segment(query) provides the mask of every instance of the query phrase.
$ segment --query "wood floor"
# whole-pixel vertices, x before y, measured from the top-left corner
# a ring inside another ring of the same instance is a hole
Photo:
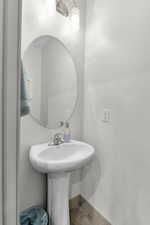
[[[98,212],[84,199],[81,196],[77,196],[77,197],[71,200],[70,203],[70,217],[71,225],[112,225]]]

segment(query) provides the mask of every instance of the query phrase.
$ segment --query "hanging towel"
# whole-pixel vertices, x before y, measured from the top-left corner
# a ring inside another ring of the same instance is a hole
[[[46,211],[42,208],[38,207],[32,207],[34,208],[30,208],[26,210],[21,213],[20,214],[20,225],[48,225],[48,215]]]
[[[28,102],[28,100],[26,86],[26,75],[23,67],[23,63],[21,61],[21,116],[24,116],[29,114],[30,110]]]

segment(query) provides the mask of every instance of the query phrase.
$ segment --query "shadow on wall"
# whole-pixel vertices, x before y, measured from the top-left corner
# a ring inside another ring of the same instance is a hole
[[[83,169],[81,173],[82,180],[80,180],[84,182],[84,187],[86,187],[87,188],[82,190],[83,195],[88,196],[90,198],[95,192],[99,182],[100,182],[100,180],[102,173],[101,175],[101,170],[100,161],[99,161],[97,156],[95,155],[92,161],[84,168]],[[95,172],[95,173],[93,172],[94,170]]]

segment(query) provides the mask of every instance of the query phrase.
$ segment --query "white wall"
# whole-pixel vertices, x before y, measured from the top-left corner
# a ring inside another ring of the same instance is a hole
[[[2,176],[3,178],[2,171],[2,150],[3,152],[2,140],[3,136],[2,135],[3,130],[2,127],[2,103],[3,105],[2,100],[2,87],[3,71],[2,70],[3,66],[2,68],[3,58],[3,49],[2,51],[3,47],[3,2],[4,1],[0,0],[0,22],[1,20],[0,25],[0,164],[1,162],[0,171],[0,225],[4,224],[3,223],[3,219],[2,215],[3,211],[2,212],[3,208],[3,203],[2,205],[3,197],[2,199],[3,193],[3,187],[2,183],[3,185]]]
[[[54,36],[58,38],[67,46],[71,53],[74,59],[76,64],[79,82],[79,95],[82,96],[81,92],[82,90],[83,61],[83,25],[82,18],[84,17],[82,14],[84,8],[83,5],[83,0],[81,7],[81,29],[77,32],[73,33],[71,30],[72,26],[66,19],[57,13],[54,17],[49,17],[49,12],[44,9],[42,3],[44,2],[41,0],[24,0],[23,3],[22,43],[22,54],[28,45],[36,38],[40,35],[50,35]],[[21,135],[20,158],[20,189],[19,193],[20,199],[20,210],[22,210],[33,205],[42,204],[44,205],[46,201],[46,184],[44,175],[41,175],[35,172],[30,165],[28,157],[29,149],[31,145],[40,143],[47,142],[52,134],[55,132],[41,127],[32,120],[29,116],[26,116],[21,119]],[[82,97],[81,97],[71,122],[73,128],[72,133],[73,138],[80,139],[81,133]],[[80,189],[79,181],[80,177],[79,173],[73,175],[72,181],[71,196],[74,196],[79,193]]]
[[[96,158],[92,166],[83,173],[82,194],[107,218],[111,221],[113,225],[149,225],[150,217],[150,181],[149,177],[150,165],[150,81],[150,1],[146,0],[113,0],[109,1],[105,0],[88,0],[87,4],[85,67],[85,97],[84,120],[84,139],[95,146],[96,150]],[[110,109],[111,113],[111,123],[105,123],[102,122],[104,108]]]

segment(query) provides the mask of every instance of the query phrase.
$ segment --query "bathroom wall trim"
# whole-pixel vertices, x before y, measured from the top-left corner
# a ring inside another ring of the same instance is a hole
[[[19,0],[0,0],[2,5],[3,17],[2,31],[3,35],[2,46],[2,69],[1,73],[2,81],[2,133],[2,147],[1,151],[2,155],[2,197],[3,195],[2,204],[3,208],[2,213],[2,225],[15,225],[19,224],[17,215],[18,201],[17,197],[18,193],[17,185],[18,179],[18,167],[19,145],[19,123],[20,111],[19,102],[20,66],[20,52],[21,46],[20,42],[21,38],[21,8],[22,2]]]

